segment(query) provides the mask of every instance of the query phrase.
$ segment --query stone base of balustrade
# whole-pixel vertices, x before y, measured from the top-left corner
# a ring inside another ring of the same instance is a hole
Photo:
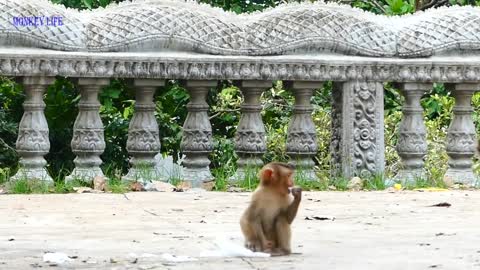
[[[258,171],[263,167],[263,162],[260,157],[256,156],[249,156],[242,153],[236,153],[239,154],[239,159],[237,163],[237,169],[234,175],[231,176],[227,181],[232,184],[241,182],[247,179],[254,179],[258,177]]]
[[[314,170],[310,168],[311,169],[304,168],[298,169],[298,166],[295,172],[295,177],[297,180],[308,181],[318,181],[318,178]]]
[[[313,162],[312,157],[311,155],[303,155],[296,153],[286,153],[292,157],[292,159],[289,163],[293,164],[295,167],[295,177],[297,180],[308,181],[316,181],[319,179],[318,178],[314,170],[315,163]]]
[[[246,179],[253,179],[257,178],[257,174],[260,169],[260,167],[255,168],[249,168],[245,169],[239,168],[235,173],[235,174],[228,179],[229,183],[233,184],[241,182],[245,180]],[[318,178],[314,170],[310,168],[311,169],[304,168],[298,169],[298,166],[295,172],[295,177],[296,179],[300,179],[304,181],[316,181],[319,179]]]
[[[249,179],[253,179],[257,178],[257,174],[260,169],[260,167],[256,168],[248,168],[246,169],[242,168],[238,168],[235,173],[235,174],[231,176],[228,180],[229,183],[233,184],[237,183],[242,182],[246,179],[251,178]]]
[[[445,183],[456,184],[461,184],[468,187],[479,187],[480,181],[479,177],[476,177],[472,170],[465,170],[455,169],[449,168],[444,176],[444,181]]]
[[[102,171],[99,167],[94,167],[92,168],[75,168],[71,174],[65,178],[65,182],[70,182],[75,180],[79,180],[83,182],[89,183],[93,183],[93,179],[98,176],[104,177],[104,175]]]
[[[190,183],[192,188],[203,188],[202,185],[204,182],[208,182],[213,180],[214,178],[211,173],[208,167],[203,167],[205,168],[185,168],[182,173],[182,178],[181,176],[182,181],[188,182]]]
[[[44,182],[53,185],[54,181],[53,180],[45,168],[37,168],[31,169],[33,168],[26,169],[28,168],[21,167],[14,176],[11,177],[10,180],[11,181],[25,180],[30,181],[34,180]]]
[[[422,169],[411,169],[407,170],[400,170],[394,179],[395,181],[400,183],[404,186],[410,185],[414,185],[416,184],[418,180],[426,178],[426,174],[424,170]]]
[[[178,174],[173,175],[169,175],[155,168],[148,169],[142,168],[139,169],[135,168],[131,168],[127,174],[122,177],[122,182],[126,183],[131,182],[137,182],[146,183],[154,181],[168,182],[173,179],[181,179],[181,173],[179,170]]]

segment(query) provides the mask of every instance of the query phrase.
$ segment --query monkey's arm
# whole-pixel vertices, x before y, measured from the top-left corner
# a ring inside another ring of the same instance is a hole
[[[286,215],[287,221],[290,225],[292,223],[296,216],[301,199],[301,197],[302,189],[297,187],[298,188],[293,188],[291,192],[294,197],[294,198],[293,202],[289,205],[286,211]]]

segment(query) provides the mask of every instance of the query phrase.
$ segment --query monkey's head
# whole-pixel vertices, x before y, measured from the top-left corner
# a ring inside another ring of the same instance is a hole
[[[294,186],[293,176],[294,178],[294,166],[290,164],[278,162],[273,162],[266,165],[260,170],[259,174],[260,182],[263,187],[276,189],[283,194],[289,194],[289,188]]]

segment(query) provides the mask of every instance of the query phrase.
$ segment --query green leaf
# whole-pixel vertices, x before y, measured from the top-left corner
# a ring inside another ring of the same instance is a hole
[[[92,9],[93,0],[82,0],[83,4],[89,9]]]
[[[110,0],[99,0],[100,6],[105,7],[113,1]]]
[[[129,107],[125,108],[125,109],[123,113],[123,118],[125,119],[129,119],[132,114],[133,116],[134,108],[132,107]]]

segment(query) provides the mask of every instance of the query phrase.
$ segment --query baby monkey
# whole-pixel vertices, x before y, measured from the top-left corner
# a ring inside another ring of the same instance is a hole
[[[290,226],[296,216],[301,199],[302,190],[298,187],[293,188],[294,183],[293,180],[294,168],[291,164],[277,162],[273,162],[264,166],[259,172],[260,184],[252,195],[251,202],[241,218],[240,222],[241,228],[245,238],[245,246],[253,251],[260,251],[270,253],[273,255],[286,255],[291,253],[291,230]]]

